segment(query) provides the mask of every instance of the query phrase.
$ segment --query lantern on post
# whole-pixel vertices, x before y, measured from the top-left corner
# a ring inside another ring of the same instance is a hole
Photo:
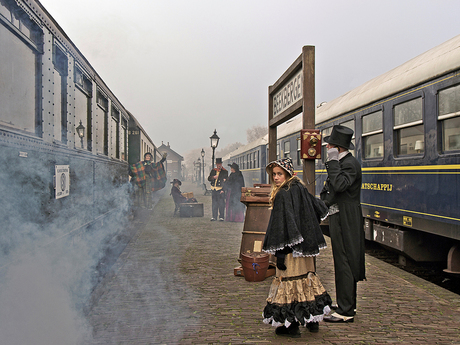
[[[211,142],[211,147],[213,151],[212,158],[212,169],[214,169],[215,153],[215,149],[217,148],[219,141],[220,138],[219,137],[217,134],[216,130],[215,128],[214,133],[210,138]]]

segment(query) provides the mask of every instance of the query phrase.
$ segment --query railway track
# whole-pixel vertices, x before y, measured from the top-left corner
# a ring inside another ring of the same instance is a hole
[[[406,266],[399,263],[399,253],[386,248],[374,242],[370,242],[366,241],[366,254],[370,255],[378,259],[404,270],[421,278],[446,289],[456,294],[460,295],[460,277],[453,276],[448,274],[443,271],[446,267],[445,262],[416,262],[407,258],[406,261]]]

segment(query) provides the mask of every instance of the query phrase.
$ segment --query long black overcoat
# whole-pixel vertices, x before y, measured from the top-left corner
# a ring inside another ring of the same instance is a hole
[[[363,224],[363,219],[360,201],[360,196],[362,180],[361,166],[355,157],[350,152],[339,161],[333,160],[326,162],[326,167],[328,175],[325,185],[321,193],[321,199],[329,206],[334,204],[338,204],[343,243],[350,266],[355,280],[360,281],[365,279],[365,242]]]

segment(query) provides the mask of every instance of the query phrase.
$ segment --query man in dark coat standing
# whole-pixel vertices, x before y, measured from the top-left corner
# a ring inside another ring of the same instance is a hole
[[[362,180],[362,175],[360,163],[348,150],[354,148],[352,141],[353,130],[337,124],[333,129],[331,135],[323,138],[327,145],[328,159],[326,165],[328,177],[321,193],[321,198],[329,208],[329,226],[334,262],[336,291],[337,307],[334,313],[324,318],[325,322],[353,322],[356,308],[357,282],[365,279],[364,238],[363,220],[360,201],[360,195]]]
[[[212,169],[208,178],[211,184],[212,196],[212,216],[211,221],[215,221],[219,214],[219,220],[224,222],[225,202],[225,193],[223,189],[224,182],[228,179],[228,171],[222,167],[222,158],[216,158],[216,168]]]

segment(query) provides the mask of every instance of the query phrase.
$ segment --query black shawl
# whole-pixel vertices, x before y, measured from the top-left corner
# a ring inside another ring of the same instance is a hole
[[[280,189],[276,195],[273,203],[273,207],[264,241],[263,251],[275,255],[276,251],[287,250],[292,250],[294,257],[305,257],[318,255],[320,249],[326,248],[326,244],[319,223],[328,215],[328,210],[324,203],[319,199],[311,195],[303,184],[298,179],[293,179]]]

